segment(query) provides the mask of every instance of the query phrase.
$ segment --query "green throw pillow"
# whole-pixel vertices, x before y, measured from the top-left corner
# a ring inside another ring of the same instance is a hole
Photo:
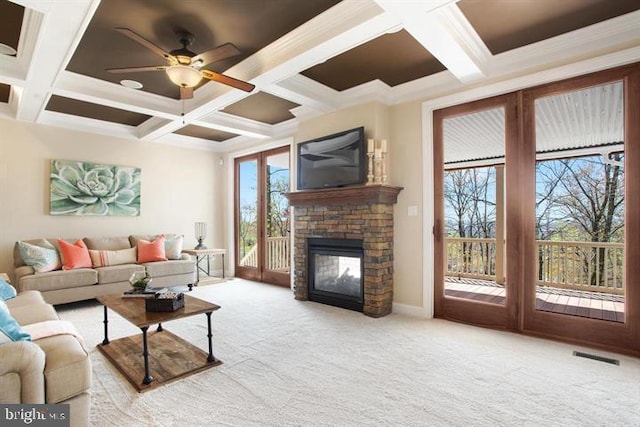
[[[46,240],[42,240],[40,244],[36,245],[20,241],[17,242],[20,254],[25,264],[33,267],[35,271],[41,273],[56,270],[61,268],[61,261],[57,250],[51,243]]]

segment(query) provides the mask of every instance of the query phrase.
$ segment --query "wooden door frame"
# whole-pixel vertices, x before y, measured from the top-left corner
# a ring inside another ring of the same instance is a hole
[[[434,313],[436,317],[496,328],[514,330],[526,334],[582,344],[640,356],[640,258],[640,241],[633,236],[640,236],[640,167],[640,61],[632,64],[520,90],[509,94],[466,103],[433,112],[434,214]],[[536,98],[578,90],[615,81],[624,81],[625,129],[625,239],[624,245],[625,303],[625,322],[620,323],[540,311],[535,309],[536,268],[535,203],[535,167],[536,159],[534,102]],[[513,122],[507,119],[505,155],[506,180],[507,250],[510,260],[507,264],[507,298],[504,311],[491,304],[444,296],[444,265],[445,260],[443,220],[444,215],[443,119],[499,105],[495,100],[505,96],[514,96],[515,106],[510,100],[507,112],[514,108],[515,118]],[[515,130],[508,124],[515,124]]]
[[[270,156],[285,153],[290,154],[290,146],[283,146],[239,157],[234,159],[234,242],[236,250],[235,259],[235,266],[236,276],[250,280],[259,281],[285,287],[290,287],[290,274],[280,273],[272,271],[266,269],[266,200],[264,188],[264,184],[266,181],[266,158]],[[242,266],[239,265],[239,210],[240,185],[239,178],[239,166],[242,162],[255,160],[257,164],[257,172],[256,176],[258,188],[257,193],[257,238],[259,242],[258,247],[258,264],[257,268]]]
[[[291,287],[291,267],[288,274],[266,269],[266,221],[267,199],[262,188],[262,199],[261,204],[263,212],[260,219],[261,223],[263,249],[261,252],[261,265],[265,267],[262,270],[262,280],[263,282],[285,287]],[[263,166],[261,169],[261,185],[266,183],[266,172],[267,168],[266,159],[270,156],[285,153],[290,154],[290,146],[283,146],[280,147],[261,152]],[[291,159],[289,159],[289,166],[291,166]]]
[[[234,159],[234,219],[233,217],[234,226],[235,264],[235,276],[251,280],[261,281],[260,262],[260,257],[261,245],[258,245],[258,267],[254,268],[240,265],[239,225],[240,203],[240,164],[247,161],[256,160],[257,170],[256,180],[259,186],[260,180],[260,153],[254,153],[240,157]],[[260,216],[257,211],[257,220],[258,234],[262,228],[259,226]],[[260,206],[261,191],[257,191],[257,204]],[[260,239],[259,234],[256,238]]]
[[[519,206],[510,202],[509,193],[517,191],[518,181],[517,168],[508,166],[519,154],[517,150],[518,132],[516,124],[517,100],[516,93],[510,93],[433,111],[434,144],[433,151],[434,179],[434,282],[434,316],[438,317],[500,329],[516,330],[518,325],[519,288],[514,283],[519,274],[515,263],[508,262],[506,266],[506,298],[503,304],[495,304],[444,295],[444,267],[446,260],[444,237],[444,160],[443,119],[496,108],[505,108],[505,138],[506,206],[506,252],[511,260],[513,254],[521,254],[518,239],[512,239],[517,222],[513,219],[519,217]]]
[[[524,161],[521,165],[522,183],[521,191],[524,215],[520,230],[524,246],[522,316],[521,330],[525,333],[587,344],[615,351],[640,353],[640,262],[640,245],[637,238],[640,234],[640,187],[640,95],[640,62],[629,65],[534,87],[522,91],[523,140],[522,147]],[[624,251],[625,321],[621,323],[541,311],[535,309],[536,285],[535,199],[535,99],[575,91],[617,81],[624,82],[625,134],[625,231]]]

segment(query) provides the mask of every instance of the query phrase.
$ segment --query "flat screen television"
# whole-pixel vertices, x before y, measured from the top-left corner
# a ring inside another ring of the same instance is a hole
[[[297,177],[298,189],[315,189],[340,187],[365,183],[366,175],[366,149],[364,133],[364,126],[304,142],[298,144],[298,173]]]

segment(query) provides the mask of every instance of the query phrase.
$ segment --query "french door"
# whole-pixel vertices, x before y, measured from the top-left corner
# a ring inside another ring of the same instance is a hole
[[[444,109],[434,112],[435,228],[435,316],[453,320],[585,343],[616,350],[640,352],[640,200],[640,106],[640,64],[636,64]]]
[[[289,147],[284,147],[242,157],[235,160],[235,207],[234,211],[235,247],[235,273],[238,277],[285,286],[290,285],[290,261],[289,206],[284,194],[289,192],[290,184]]]
[[[523,156],[522,172],[525,178],[522,190],[523,210],[524,278],[524,303],[522,307],[522,329],[528,332],[577,341],[586,341],[605,347],[640,351],[640,196],[640,167],[640,64],[623,67],[530,89],[523,92]]]
[[[518,206],[505,194],[517,188],[517,150],[516,95],[510,94],[445,109],[434,112],[435,216],[435,298],[435,316],[502,329],[517,329],[516,313],[519,295],[518,282],[519,274],[512,256],[520,252],[518,236],[513,230],[516,224]],[[481,126],[486,132],[477,132]]]

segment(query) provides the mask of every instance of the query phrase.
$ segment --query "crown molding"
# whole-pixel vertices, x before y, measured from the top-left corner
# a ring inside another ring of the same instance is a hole
[[[172,120],[177,120],[181,118],[181,112],[182,104],[178,101],[155,94],[132,89],[113,83],[64,70],[59,75],[55,85],[52,89],[52,93],[57,95],[71,98],[95,104],[103,105],[119,109]]]
[[[486,66],[489,62],[493,55],[492,54],[474,28],[459,8],[457,3],[451,3],[438,10],[442,18],[450,29],[452,34],[462,48],[478,65],[483,72]]]
[[[372,2],[357,0],[343,0],[343,1],[303,24],[228,70],[235,77],[250,79],[259,87],[266,87],[282,79],[285,72],[289,76],[296,74],[341,52],[364,42],[386,31],[388,28],[381,29],[377,17],[384,15],[382,9]],[[328,44],[332,44],[331,48],[327,50]]]
[[[489,67],[489,73],[490,77],[507,75],[511,71],[523,71],[561,65],[584,59],[588,56],[593,57],[595,52],[600,55],[605,54],[635,46],[640,45],[640,31],[638,31],[638,22],[640,22],[640,10],[602,22],[529,45],[499,54],[494,57]]]
[[[303,105],[294,108],[289,111],[294,115],[297,120],[301,121],[305,121],[313,118],[318,117],[331,111],[319,111],[313,108]]]
[[[137,139],[135,127],[88,118],[50,111],[43,111],[39,116],[38,124],[46,125],[70,129],[76,131],[100,134],[112,137],[131,139]]]
[[[219,142],[172,133],[163,136],[150,142],[164,145],[168,145],[180,148],[185,148],[213,152],[222,152]]]
[[[25,87],[31,63],[42,32],[45,16],[44,14],[29,8],[25,8],[17,52],[15,57],[0,55],[0,68],[2,71],[0,78],[0,82],[13,86],[18,86]]]
[[[303,75],[299,74],[295,74],[283,80],[262,89],[262,91],[271,94],[312,109],[323,112],[329,112],[339,108],[339,104],[340,92],[333,89]]]
[[[226,132],[262,139],[273,137],[272,125],[267,124],[218,111],[197,120],[192,120],[190,124],[203,127],[220,130]]]
[[[369,102],[379,102],[390,106],[392,99],[392,88],[380,80],[375,80],[371,81],[343,91],[340,94],[340,109],[351,106]]]

